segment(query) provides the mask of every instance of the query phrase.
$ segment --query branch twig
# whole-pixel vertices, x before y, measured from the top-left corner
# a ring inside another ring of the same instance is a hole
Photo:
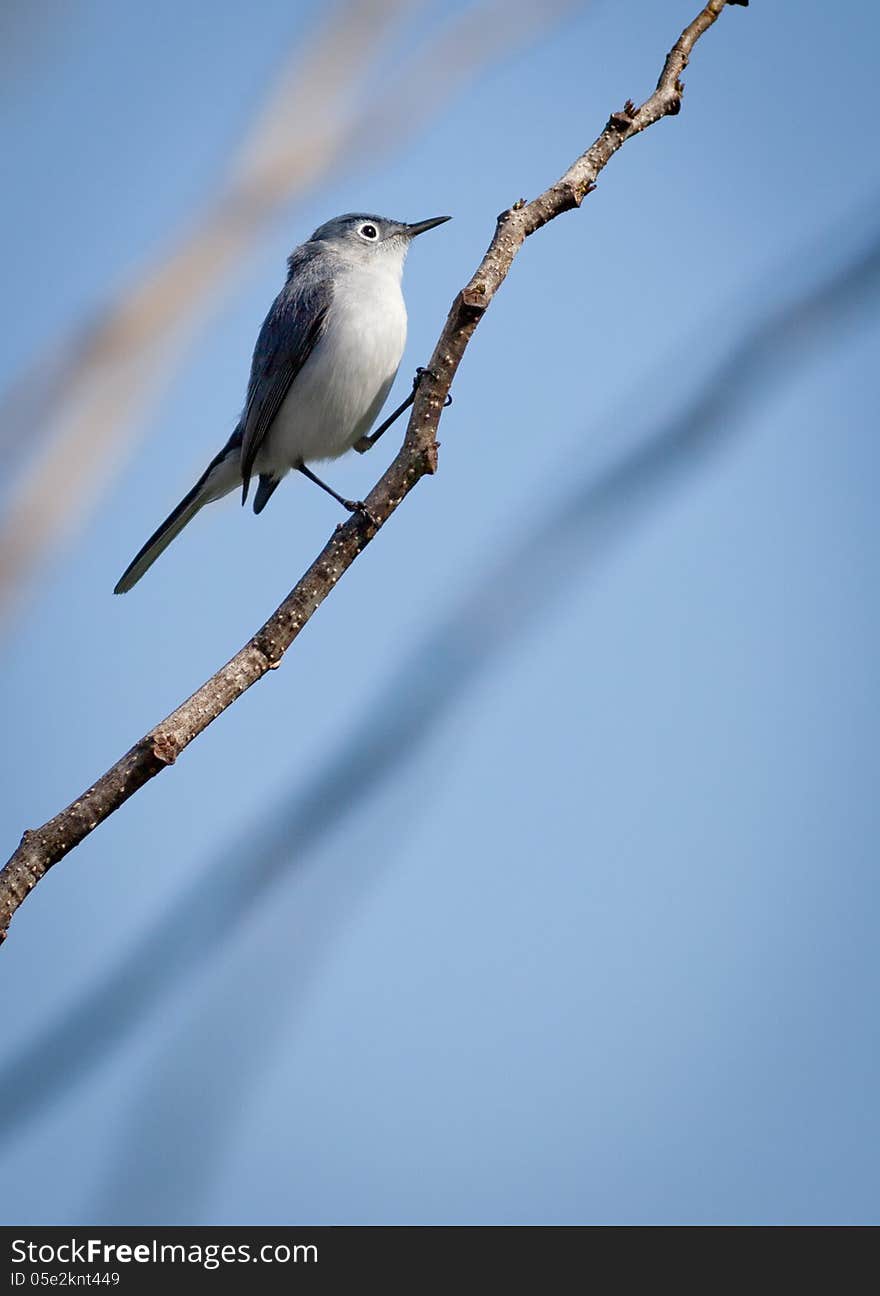
[[[550,188],[530,202],[520,200],[499,216],[494,236],[475,274],[455,299],[421,384],[400,452],[365,500],[374,524],[357,515],[338,527],[323,550],[278,608],[245,646],[173,713],[157,725],[76,800],[39,829],[26,831],[20,844],[0,874],[0,940],[4,939],[15,910],[46,872],[139,789],[174,760],[206,727],[244,692],[275,667],[347,569],[422,477],[437,471],[436,433],[447,393],[472,334],[504,280],[523,241],[561,213],[579,206],[608,162],[627,139],[680,110],[683,87],[680,79],[697,40],[716,20],[729,0],[710,0],[680,36],[667,57],[655,91],[638,109],[629,101],[611,117],[599,137]]]

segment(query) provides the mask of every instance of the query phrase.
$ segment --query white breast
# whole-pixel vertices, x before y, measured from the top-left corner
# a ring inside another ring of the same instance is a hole
[[[270,429],[256,465],[258,471],[269,471],[279,475],[301,463],[336,458],[350,449],[358,438],[368,432],[386,399],[397,372],[405,345],[407,320],[398,271],[358,267],[349,271],[337,282],[324,334],[294,381]]]

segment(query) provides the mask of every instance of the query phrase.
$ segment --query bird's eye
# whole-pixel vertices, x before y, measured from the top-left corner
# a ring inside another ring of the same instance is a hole
[[[363,239],[370,241],[375,241],[378,237],[378,231],[374,225],[369,223],[366,223],[360,227],[358,232]]]

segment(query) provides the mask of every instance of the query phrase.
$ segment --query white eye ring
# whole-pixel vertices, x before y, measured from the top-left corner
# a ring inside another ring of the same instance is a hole
[[[366,223],[359,228],[358,232],[360,236],[367,241],[375,241],[378,237],[378,231],[373,223]]]

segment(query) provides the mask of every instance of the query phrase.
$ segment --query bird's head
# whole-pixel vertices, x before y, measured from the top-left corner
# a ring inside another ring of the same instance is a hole
[[[417,236],[451,219],[447,215],[413,223],[406,223],[366,213],[348,213],[330,220],[315,230],[309,241],[310,245],[319,242],[346,259],[361,264],[401,268],[412,240]]]

